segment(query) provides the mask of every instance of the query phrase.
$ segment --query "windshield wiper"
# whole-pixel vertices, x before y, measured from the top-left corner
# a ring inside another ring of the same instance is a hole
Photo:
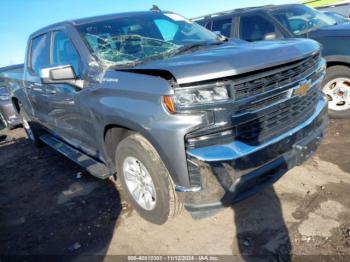
[[[179,48],[177,52],[175,53],[182,53],[190,50],[193,49],[200,47],[205,46],[208,44],[206,43],[199,43],[197,44],[186,45],[184,46]]]
[[[180,54],[191,50],[194,49],[207,46],[215,45],[219,45],[223,43],[224,42],[219,41],[217,42],[212,42],[214,43],[207,42],[203,42],[189,45],[185,45],[185,46],[178,48],[180,49],[175,50],[175,54]]]

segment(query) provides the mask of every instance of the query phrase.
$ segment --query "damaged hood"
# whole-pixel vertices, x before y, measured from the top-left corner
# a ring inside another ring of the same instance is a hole
[[[164,70],[169,72],[175,77],[178,84],[190,83],[241,74],[290,62],[301,58],[319,50],[320,46],[318,43],[312,40],[298,39],[288,39],[290,40],[272,41],[263,41],[251,43],[243,41],[230,41],[224,44],[217,46],[213,46],[203,49],[161,60],[151,62],[139,65],[133,68],[133,72],[148,70]]]

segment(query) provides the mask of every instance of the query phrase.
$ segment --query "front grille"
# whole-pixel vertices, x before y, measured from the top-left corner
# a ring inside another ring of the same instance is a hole
[[[247,112],[252,112],[272,105],[283,100],[284,100],[288,99],[290,92],[288,91],[287,91],[280,93],[276,94],[276,95],[261,99],[261,100],[254,101],[250,103],[245,104],[238,108],[236,112],[235,110],[235,114],[239,115]]]
[[[279,135],[302,123],[311,116],[315,109],[319,96],[318,88],[313,88],[305,97],[295,97],[279,104],[273,112],[269,111],[268,113],[260,115],[256,118],[247,122],[236,126],[236,139],[249,144],[254,145],[264,142],[272,137]]]
[[[234,140],[238,140],[251,145],[257,145],[265,142],[288,131],[302,123],[312,115],[319,99],[319,91],[315,82],[319,80],[323,73],[317,70],[321,59],[319,52],[302,59],[286,64],[237,76],[228,77],[217,81],[226,83],[230,90],[230,95],[233,99],[233,103],[222,106],[221,110],[212,111],[216,122],[227,122],[225,126],[213,125],[199,129],[186,135],[186,148],[193,148],[228,143]],[[292,89],[296,87],[302,79],[311,81],[312,87],[305,96],[291,96]],[[200,83],[198,87],[210,84],[207,80],[205,83]]]
[[[318,65],[320,58],[320,54],[318,53],[304,59],[293,62],[281,68],[280,67],[276,73],[275,70],[268,70],[260,75],[260,77],[258,73],[255,77],[250,76],[242,79],[238,82],[234,82],[232,87],[235,98],[236,101],[242,99],[263,93],[280,87],[299,80],[304,78],[313,72]]]

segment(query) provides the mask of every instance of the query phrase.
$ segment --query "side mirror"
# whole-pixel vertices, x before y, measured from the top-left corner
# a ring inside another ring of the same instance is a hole
[[[77,79],[77,77],[73,67],[70,65],[59,65],[61,66],[46,67],[41,69],[40,71],[40,75],[42,83],[47,84],[68,84],[82,88],[82,81]]]
[[[213,33],[214,33],[218,36],[220,40],[225,41],[223,40],[229,39],[227,37],[221,34],[221,31],[213,31]]]

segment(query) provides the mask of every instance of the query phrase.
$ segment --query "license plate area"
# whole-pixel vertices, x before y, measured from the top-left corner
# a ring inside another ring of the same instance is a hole
[[[307,139],[302,140],[297,143],[293,145],[293,148],[296,152],[296,165],[300,165],[306,160],[312,156],[315,152],[320,144],[322,139],[322,135],[316,137],[315,138]]]

